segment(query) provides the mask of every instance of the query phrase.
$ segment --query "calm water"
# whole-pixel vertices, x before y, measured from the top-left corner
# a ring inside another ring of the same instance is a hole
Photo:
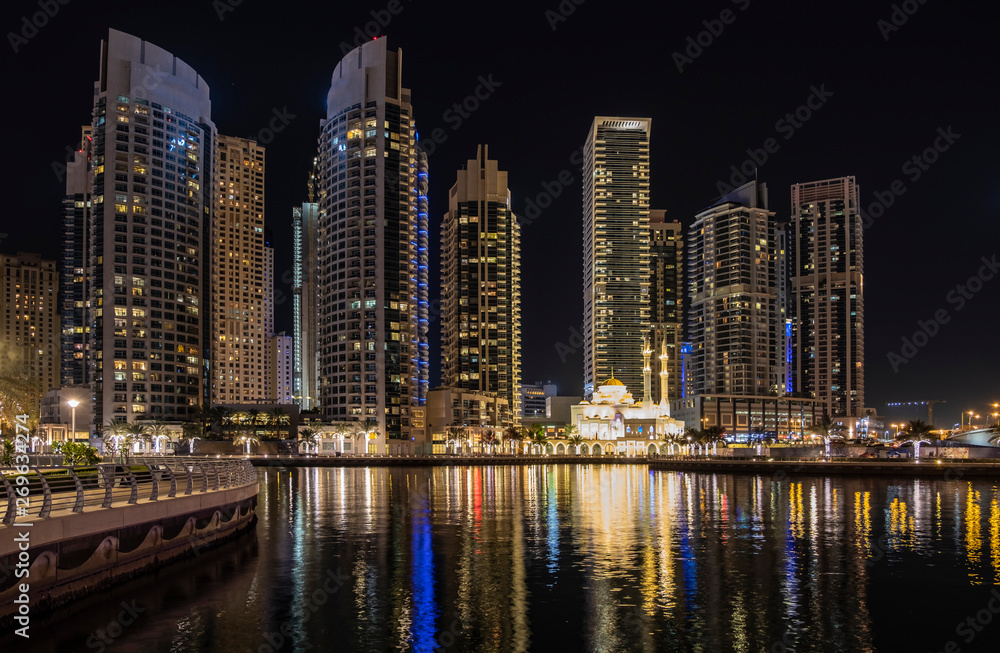
[[[639,466],[542,465],[530,467],[262,470],[257,533],[94,598],[75,610],[35,624],[31,646],[15,650],[204,651],[379,651],[383,650],[522,651],[943,651],[950,640],[962,651],[1000,650],[1000,617],[987,609],[1000,576],[1000,507],[997,483],[908,479],[776,478],[765,476],[658,472]],[[133,625],[126,626],[108,646],[98,634],[132,601],[142,611]],[[979,614],[975,628],[958,624]],[[7,651],[13,640],[1,639],[0,650]]]

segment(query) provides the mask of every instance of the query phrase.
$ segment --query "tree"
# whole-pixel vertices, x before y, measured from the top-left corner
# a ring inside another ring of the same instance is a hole
[[[60,443],[59,453],[64,456],[63,465],[93,465],[100,462],[101,458],[96,448],[83,443],[70,442]]]
[[[105,426],[103,434],[104,438],[104,453],[109,454],[113,457],[118,456],[120,465],[122,462],[122,450],[129,427],[128,422],[121,418],[115,418],[108,421]]]
[[[5,467],[12,467],[16,447],[13,439],[4,439],[0,440],[0,444],[2,444],[2,450],[0,450],[0,463]]]
[[[315,453],[318,453],[318,445],[320,436],[318,432],[311,428],[307,427],[299,431],[300,442],[305,443],[306,447],[306,452],[308,453],[310,448],[315,447]]]
[[[355,435],[356,438],[362,438],[365,442],[365,452],[367,452],[367,441],[378,437],[378,423],[376,420],[369,418],[365,418],[358,423],[359,429],[360,429]]]
[[[148,436],[152,441],[154,445],[154,451],[158,453],[164,453],[160,446],[162,443],[170,440],[170,430],[162,421],[156,420],[148,428]]]
[[[267,413],[267,416],[270,424],[277,426],[286,425],[289,423],[289,416],[285,410],[279,407],[276,407]]]
[[[579,450],[580,445],[584,442],[584,438],[580,435],[574,432],[568,439],[569,443],[574,447],[574,452],[579,455],[580,448]]]
[[[245,433],[235,439],[234,443],[238,445],[244,445],[246,455],[250,456],[250,447],[259,445],[260,441],[253,433]]]
[[[124,445],[123,450],[125,463],[127,463],[134,449],[136,444],[144,444],[150,441],[149,426],[140,422],[126,423],[125,435],[123,441]]]
[[[701,432],[701,440],[706,446],[710,444],[712,447],[712,454],[717,456],[717,446],[721,441],[725,446],[725,430],[722,426],[714,425],[708,427]]]
[[[896,439],[897,441],[911,443],[914,445],[914,459],[920,459],[920,444],[925,443],[930,444],[932,441],[940,439],[940,435],[933,433],[933,427],[921,420],[911,420],[907,426],[899,434]]]
[[[490,453],[493,445],[495,441],[496,437],[495,431],[491,429],[487,429],[481,432],[481,440],[486,449],[486,453]]]
[[[182,432],[181,445],[187,445],[189,455],[193,454],[196,441],[201,439],[204,434],[204,426],[200,423],[185,423],[182,428]]]
[[[513,449],[513,443],[518,443],[518,445],[523,441],[524,437],[522,429],[515,426],[510,426],[505,429],[505,439]],[[514,453],[512,449],[510,453]]]
[[[561,436],[562,437],[568,439],[572,439],[578,432],[577,426],[572,424],[566,426]]]
[[[539,454],[544,453],[545,449],[545,445],[549,442],[549,439],[545,428],[541,424],[537,423],[530,428],[530,440],[539,450]]]
[[[703,437],[703,431],[699,429],[692,427],[688,427],[685,431],[686,441],[691,445],[699,445]],[[683,440],[682,443],[683,446]]]
[[[674,446],[683,447],[686,440],[684,436],[679,433],[668,433],[663,436],[664,443],[665,441],[668,446],[668,454],[673,455]]]
[[[834,424],[829,415],[824,412],[823,418],[806,431],[813,435],[819,436],[823,440],[825,447],[825,455],[830,456],[831,440],[840,434],[842,428],[838,425]]]

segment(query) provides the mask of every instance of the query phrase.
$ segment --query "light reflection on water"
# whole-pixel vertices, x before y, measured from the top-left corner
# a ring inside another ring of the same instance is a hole
[[[51,618],[60,625],[51,650],[78,650],[118,602],[137,598],[149,608],[136,628],[126,629],[112,650],[172,651],[369,650],[543,651],[552,650],[635,651],[802,651],[939,650],[954,634],[954,623],[985,605],[989,587],[1000,580],[1000,508],[996,483],[913,479],[795,477],[784,481],[764,476],[658,472],[642,466],[540,465],[531,467],[337,468],[261,471],[260,520],[253,536],[160,572],[156,578],[120,587],[76,614]],[[899,603],[939,607],[934,623],[907,629]]]

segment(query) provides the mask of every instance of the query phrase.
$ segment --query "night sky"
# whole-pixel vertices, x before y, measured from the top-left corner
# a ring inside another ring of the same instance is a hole
[[[291,208],[303,200],[331,74],[346,45],[376,32],[404,51],[403,85],[411,89],[417,127],[424,142],[440,128],[430,156],[430,200],[434,245],[456,171],[485,142],[508,175],[515,211],[535,218],[522,231],[523,381],[553,380],[564,395],[582,392],[582,353],[576,348],[582,315],[580,170],[570,162],[595,115],[651,116],[651,204],[687,224],[720,193],[716,182],[725,181],[771,137],[778,146],[758,168],[779,219],[789,218],[789,184],[855,174],[870,223],[865,232],[867,403],[892,419],[926,414],[885,412],[886,401],[946,399],[934,412],[938,426],[957,422],[959,410],[986,411],[986,402],[999,401],[997,319],[1000,314],[1000,269],[991,272],[980,259],[1000,261],[1000,165],[998,161],[996,9],[934,0],[790,3],[721,0],[705,3],[626,3],[595,0],[487,3],[242,1],[156,2],[47,1],[59,10],[38,30],[24,28],[22,17],[40,12],[38,1],[13,0],[3,4],[7,203],[0,222],[0,252],[37,251],[57,259],[63,185],[53,170],[89,119],[101,41],[111,26],[159,45],[193,66],[209,83],[218,132],[243,137],[259,134],[275,114],[295,115],[267,146],[266,224],[275,234],[277,326],[290,329]],[[923,345],[902,353],[902,342],[937,314],[947,319]],[[538,215],[526,208],[547,186],[560,192]],[[826,96],[803,122],[793,116],[816,89]],[[473,95],[485,79],[476,108],[463,116],[452,107]],[[437,381],[438,333],[432,330],[432,385]],[[930,164],[911,162],[938,141]],[[432,298],[437,297],[437,256],[433,257]],[[890,351],[910,359],[892,366]],[[561,357],[558,342],[575,350]],[[982,270],[985,281],[966,284]]]

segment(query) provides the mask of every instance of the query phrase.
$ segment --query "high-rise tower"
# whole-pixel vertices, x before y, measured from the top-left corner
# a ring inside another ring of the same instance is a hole
[[[507,186],[507,172],[499,170],[498,161],[489,159],[487,145],[479,145],[476,158],[468,161],[465,169],[458,171],[457,181],[449,194],[449,209],[442,222],[442,296],[442,382],[444,386],[466,390],[495,393],[507,399],[509,410],[504,426],[512,424],[520,396],[520,228],[510,208],[510,193]]]
[[[213,204],[218,200],[212,183],[215,133],[207,84],[190,66],[156,45],[112,29],[102,45],[99,78],[95,85],[92,131],[92,210],[89,264],[96,423],[102,425],[115,418],[131,421],[138,418],[185,419],[205,400],[207,351],[209,338],[207,258],[212,250],[208,241]]]
[[[386,37],[367,42],[348,53],[335,69],[327,99],[327,117],[321,121],[317,191],[319,200],[317,297],[320,398],[322,414],[327,419],[375,419],[379,436],[368,443],[369,452],[408,452],[414,429],[422,429],[428,377],[428,276],[427,158],[418,148],[409,90],[402,87],[402,51],[388,49]]]
[[[61,385],[89,385],[91,378],[89,305],[90,299],[90,280],[87,272],[90,230],[91,196],[91,124],[82,127],[80,147],[66,165],[66,195],[64,199],[63,245],[60,276],[61,358]]]
[[[830,417],[861,417],[864,409],[864,313],[863,288],[863,233],[859,199],[860,191],[853,176],[792,185],[791,189],[792,241],[791,245],[792,263],[791,279],[792,311],[795,325],[794,388],[805,395],[822,400]]]
[[[664,389],[669,400],[681,398],[683,386],[681,353],[683,338],[683,236],[681,224],[678,220],[668,221],[664,210],[650,210],[650,315],[652,330],[651,348],[658,360],[657,372],[653,377],[653,397],[660,402]],[[662,379],[667,379],[667,388],[661,388]]]
[[[690,307],[688,314],[689,330],[693,350],[690,363],[694,395],[721,394],[751,396],[783,394],[785,390],[784,339],[785,314],[782,287],[784,245],[783,230],[768,207],[766,185],[750,182],[716,201],[713,205],[698,214],[690,228],[687,248]]]
[[[264,196],[265,151],[263,147],[248,139],[219,135],[216,157],[216,204],[212,224],[211,253],[211,315],[212,323],[211,360],[211,400],[213,404],[238,404],[271,398],[267,391],[268,339],[271,334],[266,329],[266,311],[270,309],[270,287],[261,268],[265,266]]]
[[[599,117],[594,119],[584,146],[583,203],[584,359],[584,394],[590,396],[601,382],[613,376],[634,390],[643,386],[643,342],[650,328],[649,268],[649,144],[651,120],[646,118]]]
[[[315,199],[316,161],[308,181],[308,201],[299,207],[294,207],[292,216],[293,236],[293,397],[303,411],[319,406],[318,390],[319,386],[317,351],[316,276],[318,272],[316,257],[318,244],[317,228],[319,216],[319,206]]]

